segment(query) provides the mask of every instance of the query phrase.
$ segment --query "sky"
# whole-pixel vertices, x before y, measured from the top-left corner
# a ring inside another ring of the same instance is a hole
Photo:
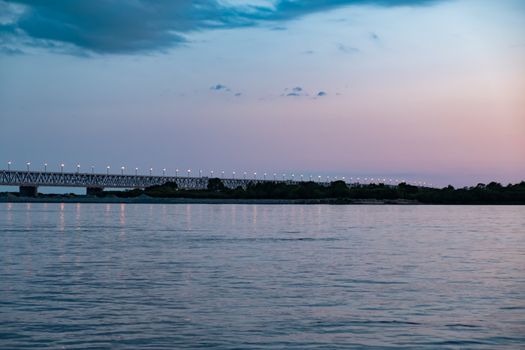
[[[158,175],[165,167],[168,175],[175,175],[175,169],[231,174],[290,174],[309,176],[368,177],[422,181],[438,186],[463,186],[496,181],[504,183],[525,181],[525,2],[520,0],[237,0],[123,1],[107,0],[73,1],[0,0],[0,162],[0,168],[24,168],[41,169],[46,161],[50,170],[58,170],[61,163],[72,172],[79,163],[82,170],[105,172],[107,164],[117,173],[123,165],[127,172],[147,173],[151,166]]]

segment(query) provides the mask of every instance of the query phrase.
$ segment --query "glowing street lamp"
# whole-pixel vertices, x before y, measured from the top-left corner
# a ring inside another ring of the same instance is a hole
[[[202,170],[199,170],[199,177],[202,177]]]
[[[91,173],[94,174],[94,165],[91,165]]]
[[[62,163],[60,164],[61,172],[62,173],[63,173],[64,167],[65,166],[64,163]]]
[[[8,170],[9,172],[10,170],[10,169],[12,162],[10,161],[7,162]]]
[[[191,169],[188,169],[187,172],[187,176],[190,177],[191,171]]]
[[[106,168],[107,172],[106,172],[108,176],[109,174],[110,167],[109,164]]]
[[[210,176],[212,179],[214,175],[214,171],[212,169],[210,172]]]
[[[225,173],[225,171],[221,171],[221,178],[224,179]]]
[[[47,165],[49,164],[45,163],[44,164],[44,171],[46,174],[47,170]]]
[[[257,173],[255,172],[253,174],[254,176],[254,180],[256,180],[256,177]]]
[[[30,164],[32,163],[28,162],[26,163],[27,167],[27,171],[29,172],[30,168]]]
[[[79,173],[80,168],[80,164],[77,164],[76,168],[76,172]]]
[[[235,179],[236,172],[234,171],[233,170],[232,175],[233,179]]]
[[[179,171],[178,167],[175,171],[176,175],[177,178],[178,176]]]
[[[152,176],[152,174],[153,168],[150,167],[149,171],[149,175]]]
[[[263,175],[263,179],[266,180],[266,175],[268,174],[264,173]]]
[[[135,176],[139,175],[138,174],[138,167],[136,167],[135,170]]]
[[[319,175],[318,178],[318,182],[321,182],[321,175]]]
[[[166,170],[166,168],[163,168],[162,171],[162,175],[165,176]]]
[[[121,175],[125,175],[124,174],[125,167],[123,166],[121,166]]]

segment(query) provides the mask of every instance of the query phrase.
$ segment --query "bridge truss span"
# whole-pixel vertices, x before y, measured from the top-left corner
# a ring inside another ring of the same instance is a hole
[[[110,174],[70,172],[44,172],[9,170],[0,170],[0,185],[5,186],[18,186],[26,188],[36,188],[41,186],[58,187],[84,187],[90,189],[118,188],[127,189],[144,188],[161,185],[171,182],[176,183],[178,188],[183,189],[206,189],[210,178],[206,177],[187,177],[157,176],[114,174]],[[278,182],[283,182],[289,184],[293,184],[298,182],[287,180],[283,181],[277,180],[247,179],[240,179],[226,178],[221,180],[225,187],[232,189],[240,187],[245,188],[251,183]]]

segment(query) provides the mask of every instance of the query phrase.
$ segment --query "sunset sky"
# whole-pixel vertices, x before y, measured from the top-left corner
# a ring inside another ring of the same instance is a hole
[[[51,170],[58,170],[62,161],[71,172],[78,162],[86,172],[92,164],[102,173],[108,164],[116,171],[122,166],[144,172],[152,166],[158,174],[164,166],[172,176],[176,168],[209,171],[291,174],[399,178],[443,185],[470,185],[494,180],[505,183],[525,180],[525,0],[460,0],[426,1],[404,0],[280,0],[115,1],[109,0],[71,1],[0,1],[0,169],[12,160],[14,168],[24,169],[27,161],[37,170],[47,161]]]

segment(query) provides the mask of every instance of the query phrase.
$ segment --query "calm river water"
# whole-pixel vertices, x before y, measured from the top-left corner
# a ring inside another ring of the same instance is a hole
[[[525,348],[525,206],[372,206],[89,204],[12,204],[0,203],[0,349],[30,348],[69,349],[102,348],[124,349],[131,348],[170,349],[198,348],[231,349],[334,349],[363,348]]]

